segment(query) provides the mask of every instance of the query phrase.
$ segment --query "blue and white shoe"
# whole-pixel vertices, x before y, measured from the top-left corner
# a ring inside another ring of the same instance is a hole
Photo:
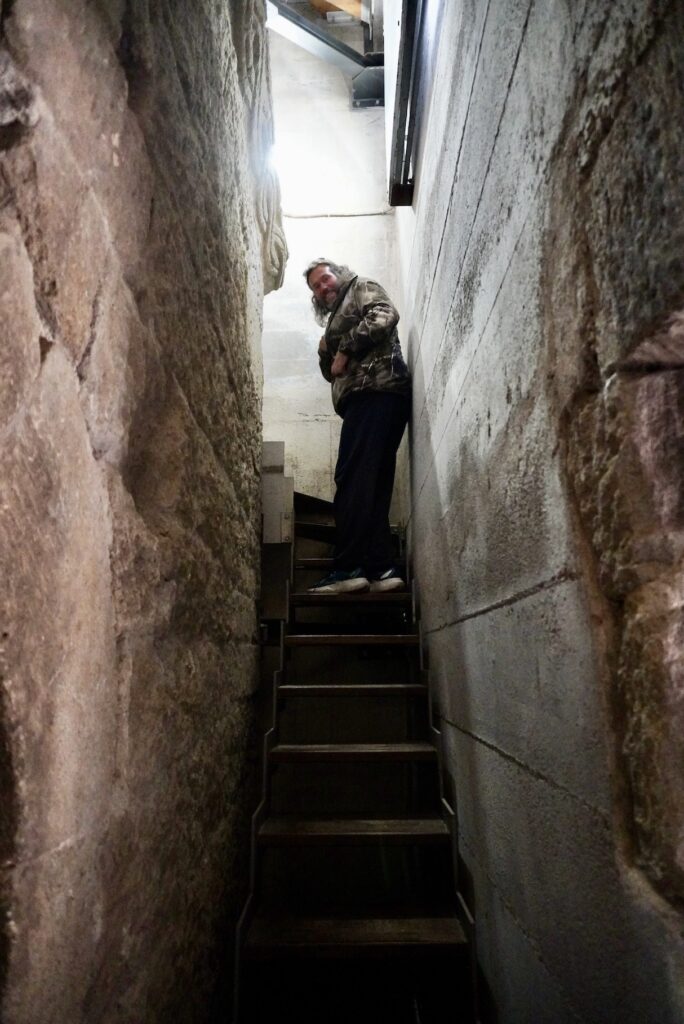
[[[390,568],[384,572],[373,577],[370,583],[370,592],[387,592],[404,589],[406,585],[404,580],[400,573],[394,568]]]
[[[369,581],[362,573],[362,569],[358,568],[350,572],[338,570],[325,577],[308,590],[308,593],[321,594],[339,594],[366,591],[369,587]]]

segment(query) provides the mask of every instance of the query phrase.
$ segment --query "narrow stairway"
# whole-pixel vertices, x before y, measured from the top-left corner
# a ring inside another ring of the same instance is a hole
[[[453,812],[441,792],[438,733],[430,721],[430,704],[413,591],[316,596],[305,589],[329,569],[334,532],[331,504],[298,496],[292,580],[288,581],[288,618],[281,625],[273,699],[273,725],[265,738],[262,800],[253,822],[252,892],[238,931],[237,1019],[243,1024],[277,1021],[318,1022],[391,1022],[413,1024],[473,1022],[470,958],[454,883]]]

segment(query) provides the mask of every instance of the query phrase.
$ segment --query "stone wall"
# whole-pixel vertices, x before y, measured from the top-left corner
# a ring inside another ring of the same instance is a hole
[[[255,607],[259,538],[260,382],[259,342],[263,291],[281,278],[284,253],[275,186],[263,162],[272,134],[262,4],[255,2],[3,0],[0,10],[0,437],[3,476],[0,506],[1,637],[0,686],[0,880],[4,907],[0,946],[1,1019],[9,1024],[205,1022],[227,997],[231,929],[245,887],[245,824],[253,803],[252,693],[256,684]]]
[[[499,4],[427,2],[423,21],[434,30],[425,43],[434,68],[431,92],[422,112],[415,209],[399,211],[415,392],[412,458],[412,538],[432,675],[438,690],[448,767],[458,793],[461,854],[473,884],[480,960],[485,980],[484,1018],[523,1024],[641,1024],[684,1020],[681,849],[684,791],[681,744],[682,610],[682,398],[684,390],[680,310],[683,299],[684,5],[650,0],[598,4],[507,0]]]

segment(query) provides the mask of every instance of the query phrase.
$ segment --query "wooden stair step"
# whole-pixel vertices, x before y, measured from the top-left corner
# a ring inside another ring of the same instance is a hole
[[[283,684],[278,687],[278,696],[289,697],[331,697],[361,696],[365,697],[382,696],[405,696],[410,697],[427,696],[427,687],[421,684],[310,684],[306,685],[290,684]]]
[[[297,593],[290,595],[291,605],[295,607],[319,607],[349,605],[387,605],[410,606],[412,601],[411,593],[406,591],[374,592],[364,592],[333,594]]]
[[[293,634],[286,636],[284,642],[287,647],[322,646],[376,646],[374,645],[416,647],[419,642],[418,634],[357,634],[337,633],[335,634]]]
[[[321,541],[325,543],[334,544],[336,536],[336,527],[332,524],[295,520],[295,536],[301,538],[312,540]]]
[[[300,558],[295,560],[294,566],[295,570],[307,571],[312,570],[325,569],[332,570],[334,566],[334,560],[332,557],[320,558]]]
[[[259,843],[263,845],[318,845],[333,844],[337,845],[376,844],[420,844],[449,843],[449,829],[442,818],[407,819],[313,819],[278,817],[265,820],[259,832]]]
[[[263,958],[282,955],[331,956],[402,953],[450,949],[466,949],[466,937],[456,917],[417,917],[303,918],[280,916],[271,917],[259,914],[253,919],[246,940],[245,952],[251,958]]]
[[[278,744],[271,749],[269,756],[271,761],[279,762],[326,761],[330,762],[367,761],[433,761],[436,757],[436,751],[433,745],[427,742],[399,742],[395,743],[322,744]]]
[[[314,515],[321,516],[326,515],[332,517],[334,516],[334,506],[332,501],[309,495],[303,492],[294,491],[294,506],[296,514],[307,515]]]
[[[336,537],[336,527],[334,523],[318,522],[314,522],[307,520],[295,519],[295,536],[299,538],[321,541],[327,543],[334,544]],[[398,537],[398,528],[392,525],[389,529],[393,537]]]

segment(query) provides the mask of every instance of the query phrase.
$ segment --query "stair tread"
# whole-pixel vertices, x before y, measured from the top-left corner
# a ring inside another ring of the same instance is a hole
[[[367,759],[374,760],[431,759],[436,756],[435,748],[430,742],[412,742],[378,743],[328,744],[278,744],[271,749],[270,756],[273,760],[299,760],[320,758],[332,760]]]
[[[427,686],[420,684],[282,684],[278,689],[278,694],[284,696],[389,696],[393,695],[406,696],[418,696],[427,695],[428,691]]]
[[[287,916],[268,916],[259,914],[252,921],[246,941],[247,949],[304,949],[317,950],[355,947],[359,949],[438,946],[464,946],[467,940],[456,916],[432,917],[401,917],[303,918]]]
[[[295,518],[295,532],[296,536],[306,539],[319,540],[326,542],[334,543],[336,535],[336,527],[334,522],[324,522],[307,520],[307,519]],[[390,531],[393,537],[398,537],[398,527],[390,525]]]
[[[418,634],[367,634],[337,633],[335,634],[291,634],[285,637],[285,645],[291,647],[302,646],[351,645],[417,646],[419,640]]]
[[[334,564],[334,559],[331,557],[311,557],[309,558],[299,558],[295,560],[294,567],[296,569],[302,570],[317,569],[332,568]]]
[[[347,593],[337,594],[318,594],[305,592],[292,594],[290,598],[291,604],[295,606],[319,606],[357,604],[387,604],[410,605],[412,600],[411,592],[405,591]]]
[[[293,500],[296,514],[312,514],[334,516],[334,505],[332,501],[298,491],[295,491]]]
[[[305,520],[297,519],[295,522],[295,532],[296,536],[301,538],[320,541],[324,543],[334,543],[336,535],[336,528],[334,524],[330,523],[311,522]]]
[[[266,820],[259,831],[260,841],[298,841],[323,842],[331,840],[352,839],[388,841],[409,839],[418,842],[428,842],[449,840],[449,830],[443,819],[435,817],[429,818],[369,819],[272,817]]]

